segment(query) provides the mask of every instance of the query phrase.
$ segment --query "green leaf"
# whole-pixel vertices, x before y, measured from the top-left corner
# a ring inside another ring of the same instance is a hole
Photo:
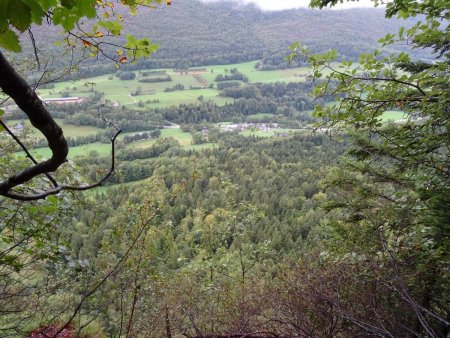
[[[17,0],[13,1],[9,1],[8,10],[9,23],[19,30],[23,32],[30,26],[31,22],[31,8],[26,3],[21,0]]]
[[[16,52],[20,52],[22,51],[19,40],[18,36],[12,30],[8,29],[5,33],[0,33],[0,47],[4,48],[8,50]]]
[[[42,9],[45,11],[51,8],[52,7],[57,5],[57,0],[37,0],[37,1]]]
[[[98,24],[98,26],[103,28],[110,32],[111,34],[116,35],[120,35],[121,32],[123,27],[119,22],[115,21],[99,21]],[[128,35],[127,37],[127,44],[128,42]]]
[[[53,23],[56,25],[61,25],[64,29],[69,31],[69,30],[73,29],[75,24],[78,20],[77,16],[74,12],[63,7],[55,8],[55,9],[53,13]]]
[[[44,15],[44,10],[41,6],[37,0],[23,0],[30,8],[31,18],[32,22],[40,25],[42,23],[42,19]]]
[[[78,0],[78,2],[77,7],[79,16],[81,17],[85,16],[89,18],[94,18],[96,14],[95,6],[96,0]]]
[[[0,1],[0,32],[3,32],[7,30],[8,28],[7,9],[8,8],[9,0],[3,0],[5,1]]]
[[[74,8],[75,4],[75,1],[73,0],[61,0],[61,5],[67,8],[67,9],[71,9]]]

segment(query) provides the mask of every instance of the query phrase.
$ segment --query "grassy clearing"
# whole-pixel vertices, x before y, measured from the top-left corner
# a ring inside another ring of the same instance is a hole
[[[401,120],[406,118],[406,114],[404,112],[400,111],[385,111],[381,117],[382,121],[394,121]]]
[[[95,143],[88,144],[74,147],[70,147],[69,150],[68,159],[75,159],[73,157],[86,155],[90,152],[95,150],[101,155],[105,155],[110,153],[111,149],[111,144]],[[37,148],[32,150],[31,148],[30,153],[34,156],[47,159],[51,157],[51,152],[49,148]],[[21,156],[25,156],[24,152],[17,152],[16,155]]]
[[[187,150],[193,150],[197,151],[205,149],[210,149],[218,147],[218,144],[216,143],[202,143],[204,144],[191,145],[185,146],[184,149]]]
[[[104,75],[81,80],[56,83],[53,89],[38,89],[39,95],[44,98],[54,98],[68,95],[82,97],[91,95],[94,90],[104,93],[105,99],[115,104],[129,106],[134,109],[144,109],[177,105],[184,103],[195,103],[201,95],[206,100],[210,100],[220,105],[233,101],[232,99],[220,97],[216,89],[206,88],[209,84],[213,83],[216,76],[220,74],[226,75],[231,68],[236,68],[248,77],[250,82],[304,81],[311,70],[307,67],[302,67],[284,70],[260,71],[255,68],[256,61],[227,65],[221,65],[192,68],[191,72],[202,69],[196,74],[181,74],[170,69],[161,69],[157,71],[164,71],[171,77],[172,81],[150,83],[138,82],[149,77],[144,77],[141,72],[135,70],[136,78],[132,80],[121,80],[112,74]],[[166,88],[174,87],[176,85],[184,85],[185,91],[164,92]],[[137,104],[141,101],[140,108]],[[194,87],[202,89],[191,89]]]
[[[77,126],[69,124],[64,123],[63,119],[55,119],[58,124],[60,125],[63,130],[65,136],[72,137],[94,135],[103,130],[92,126]],[[13,127],[19,123],[23,124],[26,128],[30,128],[30,133],[31,135],[40,137],[41,133],[31,126],[30,120],[11,120],[7,121],[7,126]]]
[[[274,117],[274,114],[264,113],[259,113],[257,114],[252,114],[247,116],[248,119],[251,120],[256,121],[264,119],[269,119]]]
[[[274,135],[275,134],[271,131],[252,130],[248,129],[250,130],[245,130],[239,133],[240,135],[248,137],[273,137]]]
[[[179,142],[181,146],[190,146],[192,142],[192,136],[190,133],[182,131],[180,128],[167,128],[161,130],[161,134],[160,138],[169,137],[173,137]],[[149,147],[157,141],[154,139],[149,140],[144,140],[131,143],[127,145],[126,149],[137,148],[144,148]]]
[[[295,133],[302,132],[305,130],[295,129],[288,129],[279,128],[275,129],[270,130],[272,131],[251,130],[245,130],[239,133],[240,135],[248,137],[274,137],[278,135],[276,134],[287,134],[289,135]]]
[[[135,105],[138,101],[159,100],[162,102],[151,105],[154,107],[159,107],[195,102],[201,94],[206,98],[212,98],[218,94],[216,90],[199,89],[195,90],[190,89],[193,87],[204,87],[205,83],[192,75],[181,74],[166,70],[161,70],[166,72],[172,79],[172,81],[150,83],[138,82],[141,80],[150,78],[140,75],[140,72],[134,72],[137,76],[132,80],[121,80],[111,74],[81,80],[56,83],[54,89],[44,89],[38,90],[39,95],[44,98],[52,98],[64,96],[68,93],[72,96],[86,96],[91,95],[93,90],[103,92],[105,99],[120,105]],[[165,92],[165,88],[170,88],[178,84],[184,86],[185,91]],[[217,99],[218,103],[225,103],[223,100]]]
[[[171,106],[177,106],[181,104],[186,104],[200,102],[200,97],[202,96],[204,101],[210,100],[219,105],[223,105],[228,102],[233,102],[234,99],[218,96],[218,90],[206,88],[207,89],[198,89],[169,92],[165,92],[149,95],[143,95],[132,97],[137,101],[128,107],[137,110],[144,110],[150,108],[155,108]],[[146,103],[153,100],[157,100],[160,102],[150,103]],[[140,100],[145,106],[140,107],[139,103]]]
[[[78,156],[84,156],[88,154],[92,151],[97,151],[101,155],[106,155],[111,153],[111,145],[97,142],[96,143],[92,143],[69,148],[68,158],[72,159]],[[173,137],[184,147],[192,147],[192,134],[185,132],[178,128],[161,129],[161,137]],[[145,140],[129,143],[125,149],[142,148],[149,147],[156,142],[155,138],[149,140]],[[43,158],[51,158],[51,152],[49,148],[37,148],[30,150],[33,156]],[[25,156],[24,152],[17,152],[16,155],[21,156]],[[204,147],[208,147],[207,143]]]
[[[296,82],[305,81],[307,75],[311,74],[311,69],[308,67],[301,67],[283,70],[279,70],[261,71],[256,69],[255,66],[258,61],[253,61],[244,63],[226,65],[210,66],[206,66],[207,72],[201,75],[209,82],[212,83],[218,74],[224,75],[229,74],[229,69],[235,68],[242,73],[246,75],[251,83],[258,82],[275,82],[279,81],[292,82]]]

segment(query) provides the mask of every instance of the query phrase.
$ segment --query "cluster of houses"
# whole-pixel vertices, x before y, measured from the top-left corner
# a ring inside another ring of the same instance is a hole
[[[250,129],[253,129],[268,132],[272,131],[272,129],[276,129],[280,127],[278,123],[255,123],[249,122],[251,123],[244,122],[246,123],[231,124],[225,125],[221,127],[224,131],[242,131]]]

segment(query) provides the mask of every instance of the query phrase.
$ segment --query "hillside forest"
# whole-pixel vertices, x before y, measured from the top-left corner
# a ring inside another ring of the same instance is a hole
[[[406,337],[447,338],[450,334],[450,178],[450,32],[450,6],[447,0],[393,0],[385,4],[373,0],[374,8],[339,9],[338,0],[312,0],[309,8],[267,11],[252,2],[167,0],[0,0],[0,337],[59,338],[129,337],[205,338]]]

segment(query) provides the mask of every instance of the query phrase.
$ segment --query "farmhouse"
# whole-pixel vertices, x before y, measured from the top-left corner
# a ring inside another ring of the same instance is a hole
[[[83,101],[83,98],[81,97],[65,97],[63,98],[46,98],[42,99],[43,102],[48,103],[64,104],[69,103],[79,103]]]

